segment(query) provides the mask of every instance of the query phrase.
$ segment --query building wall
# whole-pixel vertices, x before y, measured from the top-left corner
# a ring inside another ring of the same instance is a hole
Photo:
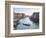
[[[26,15],[24,13],[14,13],[14,19],[21,19]]]

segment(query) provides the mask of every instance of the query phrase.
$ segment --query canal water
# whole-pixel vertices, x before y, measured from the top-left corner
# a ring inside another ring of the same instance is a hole
[[[29,17],[26,17],[20,20],[19,21],[20,24],[18,25],[17,26],[16,30],[20,30],[29,29],[38,29],[39,28],[39,24],[37,23],[32,22],[34,21],[30,21]]]

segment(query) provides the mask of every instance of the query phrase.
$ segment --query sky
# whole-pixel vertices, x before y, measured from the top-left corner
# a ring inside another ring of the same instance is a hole
[[[13,8],[13,11],[16,13],[24,13],[28,15],[32,15],[34,11],[35,12],[38,12],[38,9],[28,8]]]

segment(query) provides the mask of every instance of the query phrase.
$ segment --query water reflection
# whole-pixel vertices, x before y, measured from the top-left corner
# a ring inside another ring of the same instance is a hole
[[[18,30],[29,29],[38,29],[39,28],[39,24],[34,22],[29,19],[29,17],[24,17],[26,18],[20,19],[20,20],[16,22],[16,26],[14,25],[15,28],[13,29],[16,30],[14,29]]]

